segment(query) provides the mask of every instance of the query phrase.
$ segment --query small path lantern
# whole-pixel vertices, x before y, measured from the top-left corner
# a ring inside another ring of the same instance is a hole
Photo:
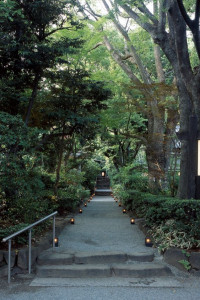
[[[58,247],[58,238],[56,236],[54,239],[54,243],[55,247]]]
[[[145,246],[148,247],[152,247],[153,245],[152,241],[150,237],[146,237],[145,240]]]
[[[71,218],[70,221],[71,224],[75,224],[75,219],[73,218]]]

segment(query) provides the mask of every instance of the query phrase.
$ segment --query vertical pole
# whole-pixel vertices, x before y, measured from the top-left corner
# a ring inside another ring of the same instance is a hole
[[[55,214],[53,217],[53,250],[55,247]]]
[[[11,239],[9,239],[8,244],[8,284],[10,284],[11,278]]]
[[[29,252],[28,265],[28,269],[30,275],[31,273],[31,243],[32,235],[31,237],[32,233],[32,229],[30,229],[29,232]]]

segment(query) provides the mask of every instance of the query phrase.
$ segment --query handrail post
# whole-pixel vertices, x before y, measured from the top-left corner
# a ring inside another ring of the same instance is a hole
[[[28,265],[28,270],[30,275],[31,273],[32,258],[31,260],[32,252],[32,247],[31,243],[32,237],[32,228],[37,225],[45,221],[51,217],[53,217],[53,249],[55,246],[55,216],[58,212],[57,211],[53,213],[26,227],[6,237],[1,241],[6,242],[8,241],[8,283],[12,282],[11,281],[11,246],[12,238],[13,238],[22,233],[26,231],[29,231],[29,252]]]
[[[53,250],[55,247],[55,215],[53,218]]]
[[[11,239],[9,239],[8,244],[8,282],[10,285],[11,277]]]
[[[32,233],[32,229],[33,228],[29,229],[29,252],[28,265],[28,269],[30,275],[31,273],[31,245]]]

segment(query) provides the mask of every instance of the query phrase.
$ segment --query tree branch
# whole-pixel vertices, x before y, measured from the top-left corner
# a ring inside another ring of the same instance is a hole
[[[121,55],[117,52],[111,44],[107,36],[104,36],[104,41],[107,48],[111,54],[111,55],[113,58],[120,66],[128,76],[131,80],[137,84],[141,84],[140,80],[134,75],[130,67],[123,62],[122,59]]]
[[[183,1],[181,0],[177,0],[178,5],[181,13],[186,23],[191,30],[192,30],[194,21],[191,20],[187,13],[185,8],[183,4]],[[196,1],[199,2],[198,0]]]
[[[94,50],[100,46],[101,46],[105,45],[101,42],[97,43],[91,50],[88,51],[90,52]]]
[[[142,62],[137,54],[136,50],[131,41],[128,34],[122,26],[116,19],[113,15],[113,17],[112,20],[118,30],[122,35],[130,46],[130,50],[133,58],[134,58],[134,60],[137,65],[143,79],[145,83],[151,83],[150,75],[149,75],[144,66],[142,63]],[[110,12],[110,9],[105,0],[102,0],[103,3],[108,12]]]
[[[196,0],[196,4],[195,15],[195,21],[198,25],[199,24],[200,10],[200,1],[198,0]]]
[[[86,0],[86,3],[88,7],[90,12],[95,19],[98,20],[97,18],[103,17],[100,15],[95,13],[93,9],[92,9],[90,5]]]
[[[159,32],[161,32],[165,30],[166,22],[166,12],[167,8],[168,0],[162,0],[159,2],[163,1],[162,2],[162,6],[161,3],[160,2],[159,12],[159,22],[158,26]]]
[[[127,138],[132,138],[137,139],[143,142],[144,145],[147,145],[148,143],[147,139],[143,137],[136,134],[125,133],[119,132],[119,134],[126,137]]]
[[[132,54],[127,54],[123,56],[121,56],[122,61],[123,60],[126,60],[130,58],[133,58]]]
[[[69,27],[60,27],[53,30],[48,33],[45,34],[45,38],[49,36],[58,31],[67,29],[68,30],[73,29],[73,26]]]
[[[140,10],[146,17],[147,15],[148,19],[152,21],[154,25],[158,25],[158,21],[155,17],[144,4],[142,0],[140,0],[139,4],[135,4],[139,11]]]
[[[155,28],[154,27],[152,24],[145,22],[140,18],[138,14],[133,11],[128,5],[124,4],[119,4],[130,17],[135,20],[137,24],[141,26],[142,28],[151,33],[154,33]]]

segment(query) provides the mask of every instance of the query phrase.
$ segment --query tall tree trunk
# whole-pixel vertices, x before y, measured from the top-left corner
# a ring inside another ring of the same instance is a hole
[[[41,76],[39,72],[35,74],[35,77],[33,83],[33,87],[31,96],[29,100],[29,103],[26,116],[25,123],[27,126],[30,120],[31,113],[33,106],[34,103],[37,96],[37,94],[39,83]]]
[[[191,138],[189,138],[190,127],[189,122],[190,116],[192,120],[194,114],[196,114],[198,121],[198,129],[200,129],[200,100],[199,102],[200,94],[199,88],[200,74],[199,70],[195,76],[190,64],[186,33],[186,25],[180,13],[177,1],[173,0],[169,0],[167,1],[159,1],[159,16],[157,19],[148,9],[142,0],[140,4],[136,1],[132,6],[120,2],[120,6],[125,10],[128,15],[132,18],[151,35],[155,43],[159,45],[162,49],[172,66],[174,71],[177,82],[177,86],[179,91],[180,111],[180,129],[179,136],[181,140],[181,171],[179,185],[178,196],[181,198],[195,198],[195,172],[194,159],[191,165],[191,157],[194,155],[195,149],[191,149]],[[132,7],[136,7],[146,17],[146,21],[143,20],[138,13],[133,10]],[[166,17],[168,17],[169,30],[166,31]]]
[[[57,195],[57,191],[60,179],[60,174],[62,163],[64,148],[64,134],[63,134],[61,138],[59,147],[58,160],[56,171],[56,178],[54,187],[54,191],[55,195]],[[63,127],[63,131],[64,133],[64,128]]]

